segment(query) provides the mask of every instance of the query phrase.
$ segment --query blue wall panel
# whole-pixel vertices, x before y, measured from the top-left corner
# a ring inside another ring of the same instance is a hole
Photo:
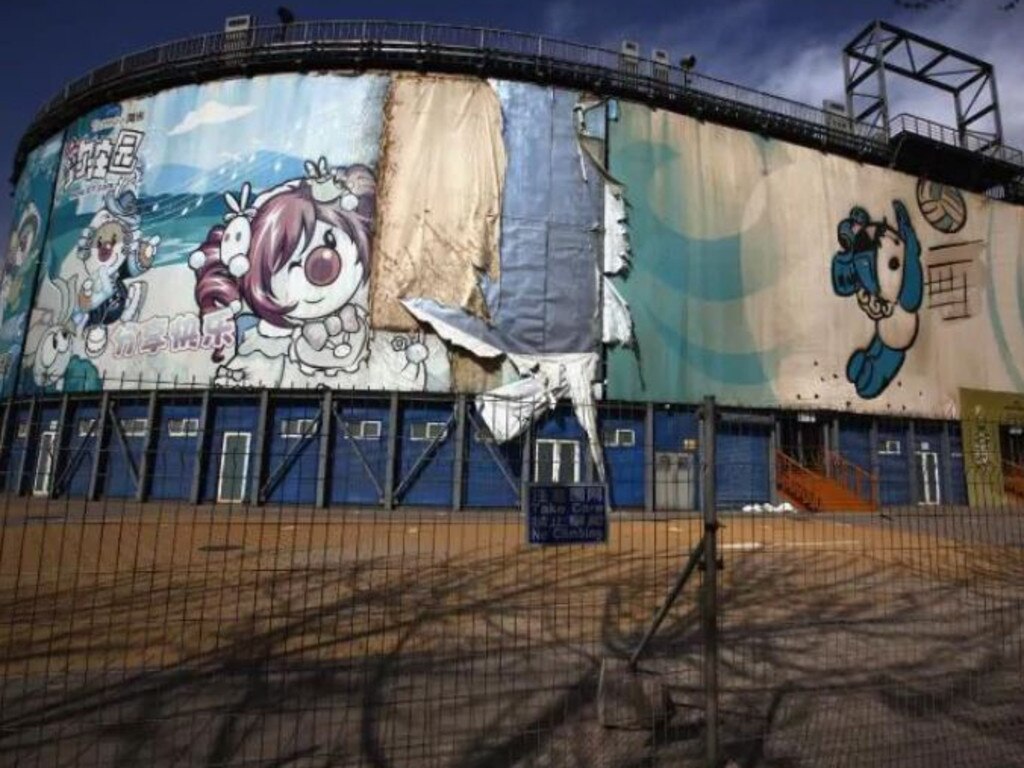
[[[10,436],[10,446],[7,457],[4,475],[4,489],[12,493],[16,491],[20,477],[19,473],[22,467],[22,463],[28,444],[27,438],[18,434],[27,428],[29,417],[29,405],[23,405],[18,407],[13,415]],[[26,465],[26,474],[29,470],[28,465]]]
[[[513,508],[518,506],[522,467],[522,440],[514,440],[506,443],[482,442],[488,438],[486,432],[481,436],[475,423],[467,414],[475,408],[472,404],[467,404],[467,412],[465,433],[466,447],[463,478],[464,485],[463,500],[466,507],[503,508]],[[503,465],[504,474],[497,464],[498,460]],[[478,418],[477,423],[483,424]]]
[[[319,428],[312,429],[308,438],[287,438],[282,435],[283,422],[306,419],[316,422],[320,413],[320,402],[296,402],[277,403],[272,407],[266,444],[267,448],[264,479],[264,493],[266,503],[290,504],[314,504],[316,499],[319,447]]]
[[[124,443],[119,437],[108,413],[107,436],[105,445],[106,457],[104,495],[109,498],[131,498],[135,496],[137,489],[136,477],[141,468],[141,460],[145,443],[145,434],[134,435],[126,434]],[[146,419],[148,411],[146,402],[117,402],[113,408],[113,413],[121,423],[131,419]]]
[[[168,422],[193,418],[199,420],[201,409],[199,402],[171,402],[161,404],[158,413],[158,428],[154,436],[152,465],[149,487],[149,497],[158,500],[186,500],[190,497],[195,467],[199,450],[199,437],[197,431],[190,431],[184,436],[171,436]]]
[[[72,498],[81,498],[87,495],[99,439],[99,405],[94,402],[73,403],[69,407],[66,431],[67,439],[66,447],[63,453],[59,477],[61,484],[59,490],[61,495]]]
[[[631,447],[605,445],[603,449],[606,469],[610,490],[610,497],[613,508],[643,508],[645,500],[645,474],[644,447],[646,436],[644,411],[631,411],[617,408],[602,410],[599,415],[599,428],[603,437],[608,430],[624,429],[633,430],[634,442]]]
[[[771,446],[771,430],[769,426],[756,424],[719,422],[716,438],[716,462],[715,473],[717,488],[716,500],[718,507],[740,507],[746,504],[770,502],[772,497],[769,466]]]
[[[336,402],[336,412],[342,421],[355,424],[365,421],[380,422],[380,437],[365,439],[348,439],[343,436],[336,419],[332,429],[332,452],[328,482],[330,499],[333,504],[379,505],[382,500],[368,472],[373,474],[382,489],[386,478],[387,444],[389,429],[389,409],[387,401]],[[360,455],[367,461],[365,467]]]
[[[871,452],[871,421],[866,419],[844,418],[840,420],[839,437],[839,453],[847,461],[870,473],[872,469]]]
[[[909,482],[909,473],[910,447],[907,440],[907,427],[905,423],[879,420],[878,425],[878,458],[880,501],[883,506],[904,505],[910,504],[912,498]],[[898,453],[885,453],[886,442],[898,443]]]
[[[949,473],[951,486],[946,499],[947,503],[957,505],[966,505],[968,501],[965,466],[963,452],[961,428],[959,423],[951,421],[948,425],[949,435]]]
[[[400,430],[397,449],[399,470],[396,477],[396,490],[405,482],[405,490],[396,500],[397,504],[419,506],[451,506],[452,496],[455,433],[454,422],[450,425],[442,443],[434,448],[430,457],[410,478],[410,474],[433,441],[412,439],[413,424],[446,423],[452,417],[453,407],[451,403],[420,403],[403,405],[399,417]]]

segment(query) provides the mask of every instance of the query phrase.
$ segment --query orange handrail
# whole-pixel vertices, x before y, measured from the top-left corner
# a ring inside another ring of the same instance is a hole
[[[876,505],[878,501],[878,484],[876,475],[849,461],[837,452],[833,452],[830,457],[833,478],[860,499],[867,500]]]
[[[816,480],[817,476],[790,456],[780,450],[776,452],[777,458],[776,466],[779,486],[797,501],[812,509],[820,507],[821,499]]]

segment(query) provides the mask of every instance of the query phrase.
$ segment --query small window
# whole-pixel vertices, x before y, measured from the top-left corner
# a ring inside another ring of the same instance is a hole
[[[84,418],[79,420],[78,425],[78,436],[83,438],[91,435],[95,431],[96,419],[94,418]]]
[[[1018,436],[1024,434],[1024,427],[1018,426],[1013,426],[1009,428],[1009,434],[1014,436]]]
[[[168,436],[174,438],[179,438],[194,437],[198,435],[199,429],[199,421],[198,417],[185,417],[187,418],[169,419],[167,423],[168,432]]]
[[[148,426],[148,420],[145,418],[129,418],[120,420],[120,425],[125,436],[130,437],[140,437],[145,436]]]
[[[414,441],[436,440],[444,437],[446,432],[446,424],[443,422],[415,422],[410,425],[410,439]]]
[[[361,440],[379,440],[382,433],[382,423],[378,420],[364,420],[360,421],[352,421],[344,422],[345,433],[350,439]]]
[[[280,434],[283,439],[297,439],[311,436],[316,433],[316,420],[311,418],[299,418],[297,419],[284,419],[281,423]]]
[[[19,424],[17,428],[17,439],[27,439],[29,432],[29,424],[27,421]]]
[[[606,447],[618,447],[623,448],[636,446],[636,439],[635,430],[623,428],[611,428],[604,431],[603,442]]]
[[[695,452],[698,447],[698,442],[696,438],[685,438],[682,442],[683,451],[690,452]]]
[[[883,440],[879,450],[879,455],[901,455],[901,440]]]

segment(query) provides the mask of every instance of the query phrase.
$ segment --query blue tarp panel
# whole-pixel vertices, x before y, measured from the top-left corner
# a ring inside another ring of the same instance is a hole
[[[716,437],[716,462],[715,473],[717,488],[716,501],[718,507],[740,507],[746,504],[771,502],[770,472],[771,430],[767,425],[719,423]]]
[[[214,501],[218,499],[218,487],[223,469],[226,480],[241,484],[245,500],[250,499],[251,485],[255,470],[253,452],[256,446],[259,405],[257,401],[249,402],[217,399],[211,402],[210,417],[211,434],[204,468],[203,501]],[[224,448],[224,441],[226,433],[235,433],[248,436],[249,444],[248,452],[231,447],[226,455]]]
[[[451,506],[453,495],[453,473],[455,434],[454,420],[449,424],[446,435],[438,445],[431,449],[433,438],[423,438],[424,424],[447,424],[452,416],[454,406],[450,403],[420,403],[403,405],[399,415],[398,468],[395,493],[404,482],[406,486],[400,496],[396,495],[396,503],[409,506]],[[432,451],[428,459],[421,463],[421,458],[428,449]],[[419,467],[411,478],[407,480],[418,463]],[[501,478],[495,477],[494,482],[499,482]]]
[[[307,431],[309,437],[284,437],[283,428],[288,422],[293,434],[298,420],[308,420],[317,423],[321,408],[319,402],[282,402],[273,406],[269,423],[269,431],[266,439],[267,451],[264,478],[264,495],[266,503],[291,504],[314,504],[316,499],[319,450],[319,428],[312,426]],[[272,483],[268,489],[267,482]]]
[[[332,431],[332,454],[330,464],[331,470],[328,478],[329,498],[333,504],[380,505],[382,499],[369,472],[383,489],[385,483],[389,426],[389,410],[387,402],[360,401],[356,402],[336,402],[335,410],[340,420],[350,425],[350,432],[354,435],[360,434],[360,425],[374,424],[379,426],[379,430],[374,437],[367,433],[363,437],[344,438],[336,418]]]
[[[68,423],[66,429],[67,443],[63,455],[59,477],[61,483],[59,490],[61,495],[72,498],[81,498],[87,495],[99,439],[99,405],[95,402],[71,402],[68,411]]]
[[[590,166],[584,179],[584,165],[575,134],[576,93],[537,85],[504,81],[496,85],[502,108],[508,162],[503,199],[500,284],[496,286],[497,306],[491,307],[495,328],[510,341],[510,352],[579,352],[595,349],[599,338],[597,275],[602,243],[600,228],[603,218],[603,178]]]
[[[181,425],[171,434],[170,423],[194,418],[197,426],[202,406],[197,402],[168,402],[160,405],[158,415],[158,428],[154,436],[152,467],[149,485],[149,497],[158,500],[186,500],[190,497],[196,461],[199,450],[199,438],[198,429],[192,429],[190,425]]]
[[[136,474],[141,471],[141,463],[145,442],[144,430],[135,434],[124,434],[128,450],[126,454],[125,445],[118,436],[112,420],[114,416],[121,422],[123,431],[128,431],[125,422],[136,419],[146,420],[149,406],[144,402],[130,402],[116,402],[108,415],[107,436],[105,443],[106,463],[104,495],[109,498],[133,498],[137,492]]]
[[[485,432],[480,432],[475,423],[483,424],[481,420],[473,421],[467,414],[466,429],[466,449],[463,480],[464,484],[463,501],[466,507],[503,508],[513,508],[519,506],[519,491],[522,467],[522,441],[518,440],[501,443],[484,443],[490,436]],[[512,483],[506,478],[496,461],[501,462]],[[475,407],[469,403],[466,411],[472,411]]]
[[[604,445],[603,449],[612,508],[643,508],[645,500],[645,471],[644,446],[646,437],[645,416],[642,411],[631,412],[619,408],[603,409],[599,414],[599,427]],[[618,429],[632,431],[632,446],[622,445],[621,434],[610,440]],[[609,442],[619,443],[611,446]]]
[[[880,500],[882,506],[905,505],[911,502],[911,493],[909,483],[909,464],[911,450],[907,440],[907,425],[903,422],[884,421],[880,420],[878,424],[878,455]],[[886,443],[891,443],[891,450],[898,450],[898,453],[886,453]]]

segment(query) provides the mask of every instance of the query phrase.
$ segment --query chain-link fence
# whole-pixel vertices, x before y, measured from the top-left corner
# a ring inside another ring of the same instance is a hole
[[[963,425],[719,409],[606,403],[579,419],[569,403],[527,420],[504,404],[472,397],[334,392],[156,390],[125,388],[10,400],[0,423],[3,521],[0,530],[0,765],[407,766],[869,765],[1014,765],[1022,756],[1022,591],[1021,430],[1011,424]],[[534,488],[599,489],[608,511],[603,543],[571,543],[580,527],[539,529]],[[584,424],[593,423],[602,450],[592,453]]]

